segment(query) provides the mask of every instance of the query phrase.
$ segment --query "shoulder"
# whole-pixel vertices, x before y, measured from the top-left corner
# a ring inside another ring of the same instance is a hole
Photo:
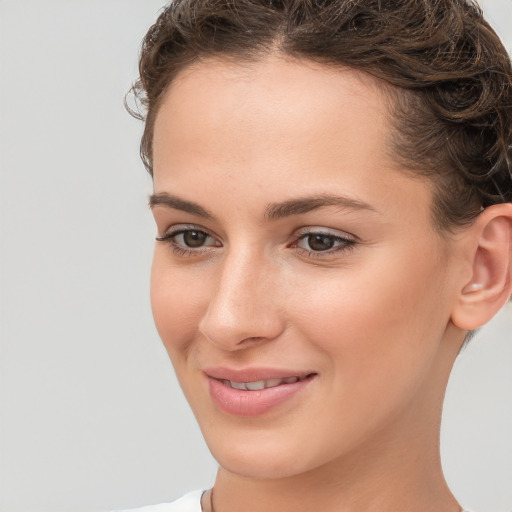
[[[154,505],[146,506],[139,508],[116,512],[201,512],[201,507],[200,500],[203,493],[202,489],[197,491],[194,491],[187,494],[177,500],[170,503],[165,503]]]

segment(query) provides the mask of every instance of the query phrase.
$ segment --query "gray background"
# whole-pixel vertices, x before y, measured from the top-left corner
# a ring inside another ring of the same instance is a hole
[[[141,38],[155,18],[163,0],[0,0],[0,104],[1,336],[0,511],[5,512],[79,512],[138,506],[172,499],[189,490],[210,486],[216,470],[175,380],[152,323],[149,301],[148,278],[154,232],[145,199],[152,185],[137,157],[141,125],[123,111],[122,98],[136,74],[136,59]],[[464,505],[480,512],[512,512],[512,309],[509,305],[459,358],[448,392],[442,439],[444,466],[450,483]],[[484,0],[486,11],[511,49],[512,3],[508,0]]]

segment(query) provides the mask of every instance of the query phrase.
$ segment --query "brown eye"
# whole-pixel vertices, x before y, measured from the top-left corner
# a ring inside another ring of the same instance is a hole
[[[194,248],[200,247],[204,245],[208,237],[206,233],[200,231],[188,230],[182,233],[184,245],[189,247]]]
[[[340,236],[341,234],[318,231],[311,230],[299,236],[297,240],[292,246],[297,247],[302,253],[312,257],[319,257],[323,255],[327,256],[332,255],[355,248],[357,244],[357,240],[353,238],[349,235],[345,236]]]
[[[306,238],[309,248],[314,251],[325,251],[330,249],[334,247],[337,237],[332,236],[323,234],[309,234]]]
[[[156,240],[160,242],[167,242],[178,254],[191,253],[199,254],[202,250],[206,250],[213,247],[220,247],[223,245],[212,236],[204,231],[192,228],[183,228],[168,232],[163,237],[156,237]]]

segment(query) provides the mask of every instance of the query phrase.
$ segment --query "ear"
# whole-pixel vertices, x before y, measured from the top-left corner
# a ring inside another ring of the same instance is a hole
[[[470,263],[470,277],[463,282],[452,312],[452,322],[457,326],[465,330],[471,331],[484,325],[497,313],[510,297],[512,293],[512,203],[505,203],[488,207],[480,214],[472,227],[467,230],[468,243],[465,247]]]

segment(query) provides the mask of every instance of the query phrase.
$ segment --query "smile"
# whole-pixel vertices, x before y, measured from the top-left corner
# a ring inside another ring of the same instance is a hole
[[[299,397],[317,375],[316,373],[310,372],[293,375],[288,372],[280,371],[282,376],[277,376],[279,370],[255,369],[240,371],[235,371],[223,369],[213,369],[205,372],[207,377],[209,394],[214,405],[224,413],[237,416],[254,416],[261,415],[270,411],[295,397]]]
[[[264,380],[249,382],[239,382],[228,380],[222,380],[223,383],[230,386],[235,389],[239,390],[252,391],[261,390],[267,388],[275,387],[284,384],[292,384],[297,382],[302,379],[296,376],[294,377],[288,377],[280,379],[274,379]]]

